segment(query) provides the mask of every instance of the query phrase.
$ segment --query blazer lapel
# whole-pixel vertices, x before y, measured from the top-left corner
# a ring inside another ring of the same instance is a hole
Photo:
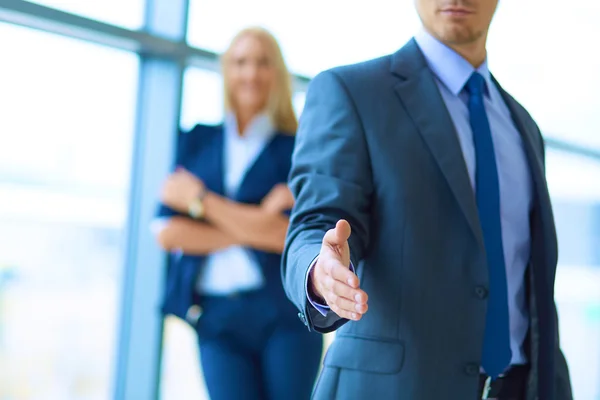
[[[528,393],[537,393],[534,377],[540,382],[552,382],[555,377],[553,370],[555,361],[553,352],[542,352],[538,350],[552,348],[555,344],[556,334],[555,330],[556,316],[556,310],[551,301],[554,297],[554,282],[556,267],[558,259],[558,246],[553,214],[544,171],[543,142],[538,138],[539,130],[527,112],[495,82],[511,113],[514,122],[521,135],[529,165],[535,192],[531,231],[531,258],[529,276],[531,280],[529,297],[531,315],[532,319],[530,348],[532,360],[537,360],[529,384]],[[543,332],[538,328],[544,327]]]
[[[405,108],[413,120],[446,179],[461,209],[481,246],[483,247],[483,240],[474,193],[470,183],[469,177],[456,130],[437,86],[433,75],[427,66],[424,58],[415,41],[411,40],[408,44],[392,56],[392,73],[400,78],[394,89]]]
[[[246,172],[239,187],[237,192],[234,196],[235,200],[247,203],[259,203],[267,192],[271,189],[273,185],[277,182],[277,150],[278,136],[274,135],[272,139],[268,142],[253,163]]]
[[[557,244],[555,230],[554,218],[552,213],[551,202],[546,181],[543,154],[544,149],[536,150],[536,138],[539,133],[537,128],[532,122],[531,118],[523,108],[505,91],[502,88],[497,81],[493,78],[494,82],[498,88],[511,114],[513,120],[522,138],[527,159],[534,186],[535,194],[534,200],[537,200],[537,206],[542,225],[542,230],[545,252],[552,255],[551,259],[547,260],[554,266],[557,260]]]

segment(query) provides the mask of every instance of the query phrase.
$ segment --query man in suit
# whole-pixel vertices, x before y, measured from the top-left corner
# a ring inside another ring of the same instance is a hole
[[[539,129],[525,109],[500,87],[488,70],[486,58],[486,37],[498,0],[414,0],[424,28],[411,41],[393,55],[320,73],[310,84],[300,125],[289,183],[296,199],[284,254],[282,273],[287,294],[300,310],[299,317],[312,330],[322,333],[339,330],[324,362],[324,368],[313,395],[317,399],[340,399],[467,400],[476,398],[561,400],[572,399],[567,365],[560,350],[553,288],[557,261],[557,244],[550,200],[544,175],[544,143]]]

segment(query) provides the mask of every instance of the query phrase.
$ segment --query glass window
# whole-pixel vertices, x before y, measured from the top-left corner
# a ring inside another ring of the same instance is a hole
[[[164,400],[175,399],[194,399],[203,400],[208,398],[202,374],[199,355],[198,338],[196,334],[189,324],[175,317],[170,316],[165,319],[163,344],[160,389],[160,398]]]
[[[192,45],[218,52],[223,52],[235,34],[244,27],[251,25],[261,25],[271,30],[279,40],[288,65],[294,72],[311,76],[324,69],[341,64],[356,62],[393,52],[409,39],[419,25],[412,2],[378,0],[370,1],[368,8],[360,1],[328,0],[307,0],[300,6],[290,8],[290,3],[274,0],[259,0],[248,2],[233,0],[212,1],[208,0],[190,0],[188,39]]]
[[[505,88],[524,104],[538,122],[546,135],[581,144],[600,148],[600,115],[597,111],[600,107],[600,57],[592,49],[597,48],[596,38],[600,35],[600,27],[594,17],[600,13],[599,4],[596,0],[575,0],[566,7],[559,1],[533,0],[526,2],[501,2],[490,33],[489,48],[491,69]],[[191,0],[189,19],[189,40],[192,45],[221,53],[237,31],[248,25],[261,25],[271,30],[279,39],[289,66],[294,72],[311,76],[326,68],[364,60],[391,53],[401,47],[420,26],[412,1],[372,0],[367,8],[361,1],[333,0],[329,1],[309,0],[291,11],[287,3],[274,0],[257,0],[249,3],[233,0]],[[530,15],[538,14],[543,9],[543,18],[536,18],[535,29],[531,29]],[[561,21],[559,30],[555,21]]]
[[[30,0],[31,2],[50,7],[89,18],[132,29],[138,29],[142,27],[144,19],[144,12],[145,0],[45,0]]]
[[[197,68],[190,67],[186,69],[184,76],[183,95],[181,117],[181,125],[183,129],[190,129],[198,123],[209,124],[218,124],[222,122],[224,113],[222,79],[220,74],[216,72]]]
[[[502,85],[524,105],[536,120],[545,134],[567,141],[600,149],[600,115],[597,111],[600,107],[600,73],[600,61],[597,42],[600,32],[597,17],[600,13],[600,3],[595,0],[573,0],[567,8],[560,1],[533,0],[525,2],[499,1],[499,8],[491,30],[489,43],[490,65]],[[530,15],[539,15],[533,27]]]
[[[0,53],[3,57],[0,79],[0,110],[4,111],[0,120],[0,399],[104,399],[112,397],[112,380],[116,363],[116,339],[123,261],[122,244],[127,205],[128,177],[136,103],[138,60],[135,55],[15,26],[0,23],[0,37],[12,39],[0,41]]]
[[[299,118],[301,114],[304,107],[306,97],[306,93],[304,92],[295,92],[293,96],[293,106],[297,116]]]
[[[163,342],[163,351],[160,388],[160,398],[165,399],[207,399],[200,363],[198,346],[196,334],[188,324],[175,317],[167,317],[165,320]],[[220,74],[212,71],[189,67],[185,72],[181,115],[181,128],[188,131],[198,123],[209,124],[218,124],[222,122],[223,116],[223,93],[222,80]]]
[[[597,378],[600,374],[600,252],[598,244],[600,240],[600,166],[600,160],[595,160],[549,149],[547,153],[547,177],[553,204],[559,243],[559,265],[557,270],[555,290],[560,324],[561,343],[569,364],[575,399],[600,399],[600,383]]]

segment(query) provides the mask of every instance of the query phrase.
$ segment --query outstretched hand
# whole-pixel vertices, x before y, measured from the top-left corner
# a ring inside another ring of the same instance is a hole
[[[344,220],[339,220],[334,228],[328,231],[323,238],[322,245],[316,264],[311,272],[310,279],[311,288],[314,294],[324,300],[329,307],[340,317],[353,320],[360,320],[368,309],[367,302],[368,298],[367,293],[360,289],[358,277],[350,269],[350,251],[348,242],[351,232],[351,228],[348,222]]]

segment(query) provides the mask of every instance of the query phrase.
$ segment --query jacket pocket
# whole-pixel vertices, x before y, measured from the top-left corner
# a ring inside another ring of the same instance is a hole
[[[404,361],[404,357],[405,347],[403,342],[397,341],[381,340],[351,336],[340,336],[338,335],[330,346],[324,361],[324,366],[353,370],[383,374],[395,374],[401,371]]]

